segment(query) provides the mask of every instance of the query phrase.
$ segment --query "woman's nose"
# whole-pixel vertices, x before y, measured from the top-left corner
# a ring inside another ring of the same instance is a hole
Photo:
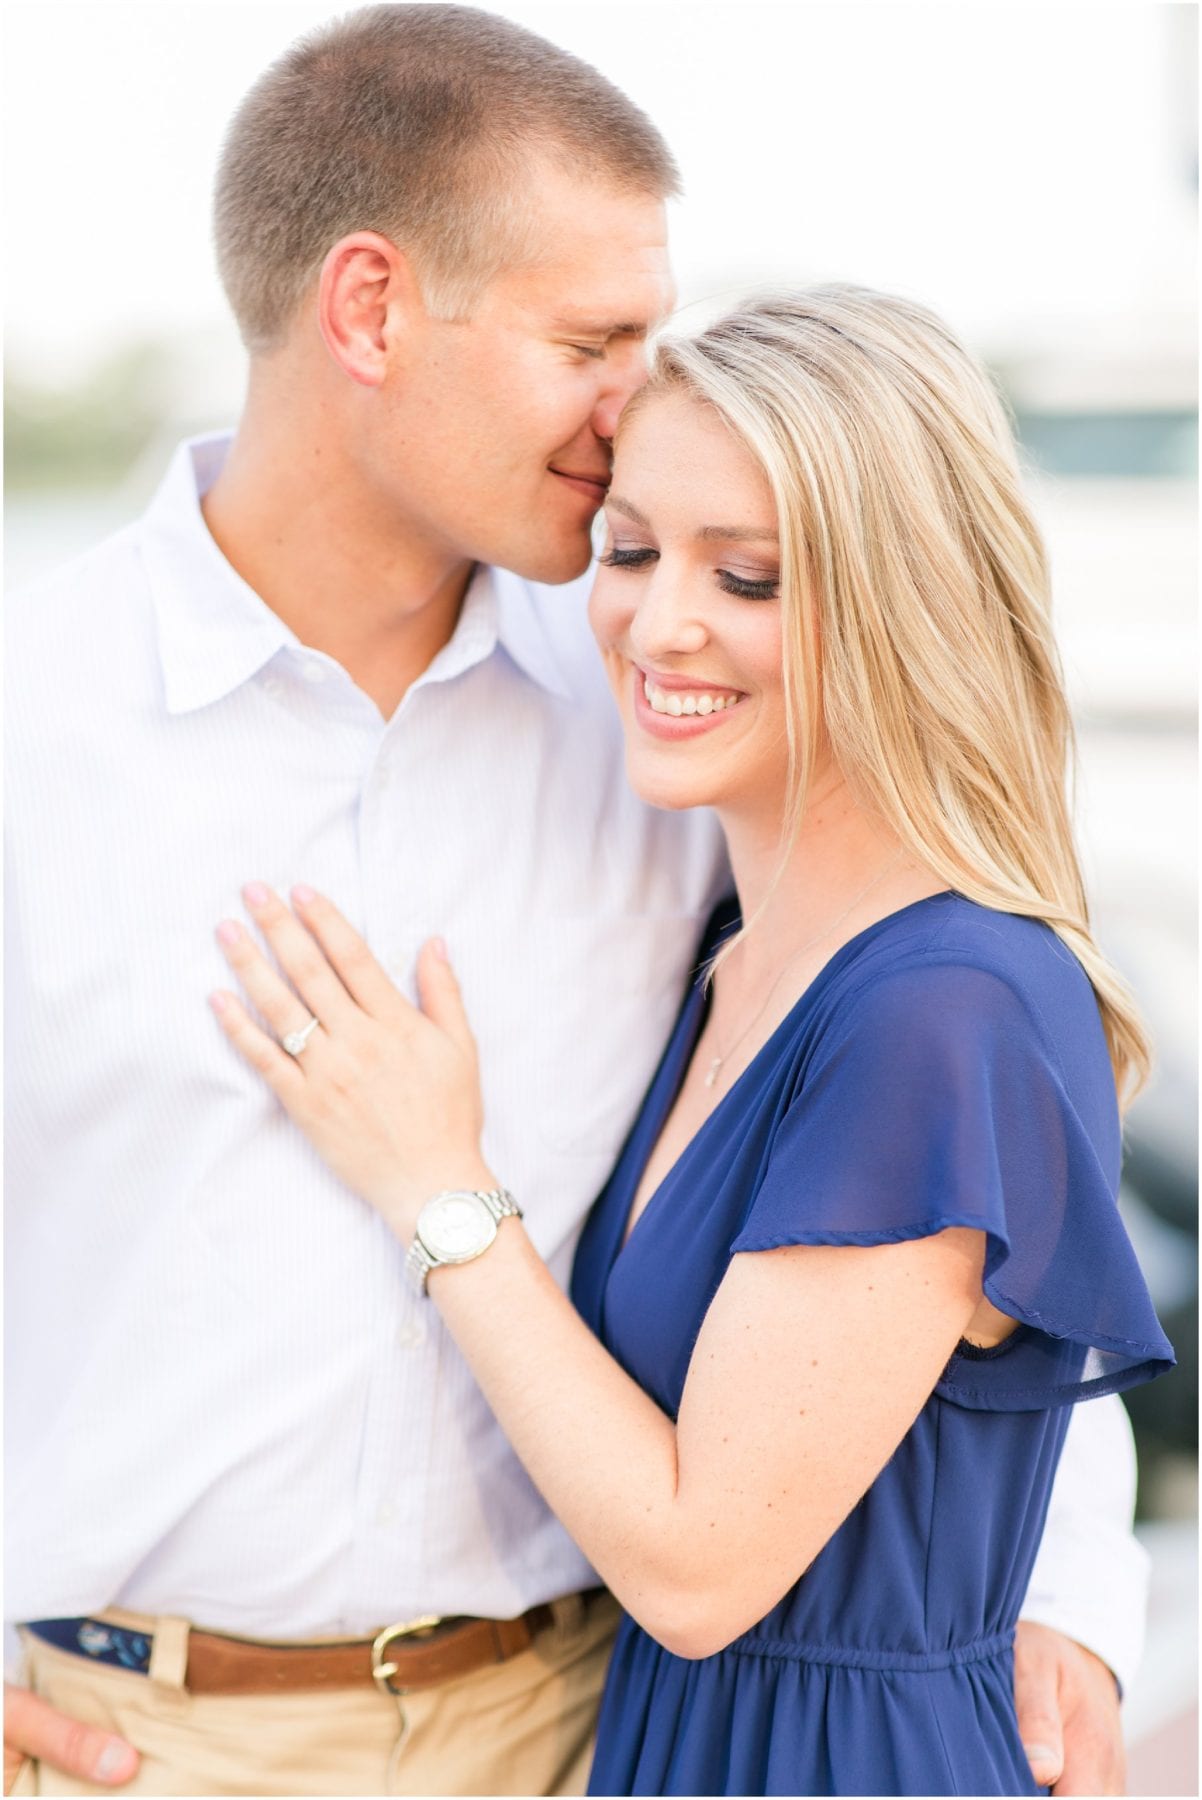
[[[664,659],[677,655],[692,655],[704,648],[708,640],[708,632],[698,609],[689,603],[688,584],[670,579],[665,569],[645,583],[630,625],[630,642],[637,661],[663,665]]]

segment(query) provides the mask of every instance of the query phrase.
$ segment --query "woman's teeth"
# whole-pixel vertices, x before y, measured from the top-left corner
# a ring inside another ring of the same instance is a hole
[[[728,710],[737,704],[742,695],[691,691],[686,693],[675,690],[665,691],[655,687],[644,677],[644,695],[653,712],[674,716],[707,715],[713,712]]]

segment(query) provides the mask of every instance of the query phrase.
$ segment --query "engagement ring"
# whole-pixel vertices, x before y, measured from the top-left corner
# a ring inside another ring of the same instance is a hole
[[[317,1029],[319,1022],[317,1018],[311,1015],[306,1024],[302,1027],[285,1035],[281,1041],[282,1048],[291,1056],[298,1058],[306,1047],[313,1032]]]

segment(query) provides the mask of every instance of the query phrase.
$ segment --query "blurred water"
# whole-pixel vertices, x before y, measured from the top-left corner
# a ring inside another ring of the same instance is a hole
[[[132,518],[126,488],[99,493],[19,493],[6,495],[4,566],[6,588],[21,586],[52,570]]]

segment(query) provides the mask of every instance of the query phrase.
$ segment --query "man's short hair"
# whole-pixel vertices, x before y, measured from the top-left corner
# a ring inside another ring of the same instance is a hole
[[[238,108],[225,141],[216,188],[215,231],[219,271],[244,341],[253,354],[279,343],[331,246],[356,229],[378,230],[411,256],[428,306],[443,317],[463,316],[500,269],[521,262],[533,220],[524,190],[540,152],[587,178],[663,199],[679,191],[679,174],[667,146],[645,115],[593,67],[507,19],[464,5],[386,4],[362,8],[296,42],[263,74]]]

